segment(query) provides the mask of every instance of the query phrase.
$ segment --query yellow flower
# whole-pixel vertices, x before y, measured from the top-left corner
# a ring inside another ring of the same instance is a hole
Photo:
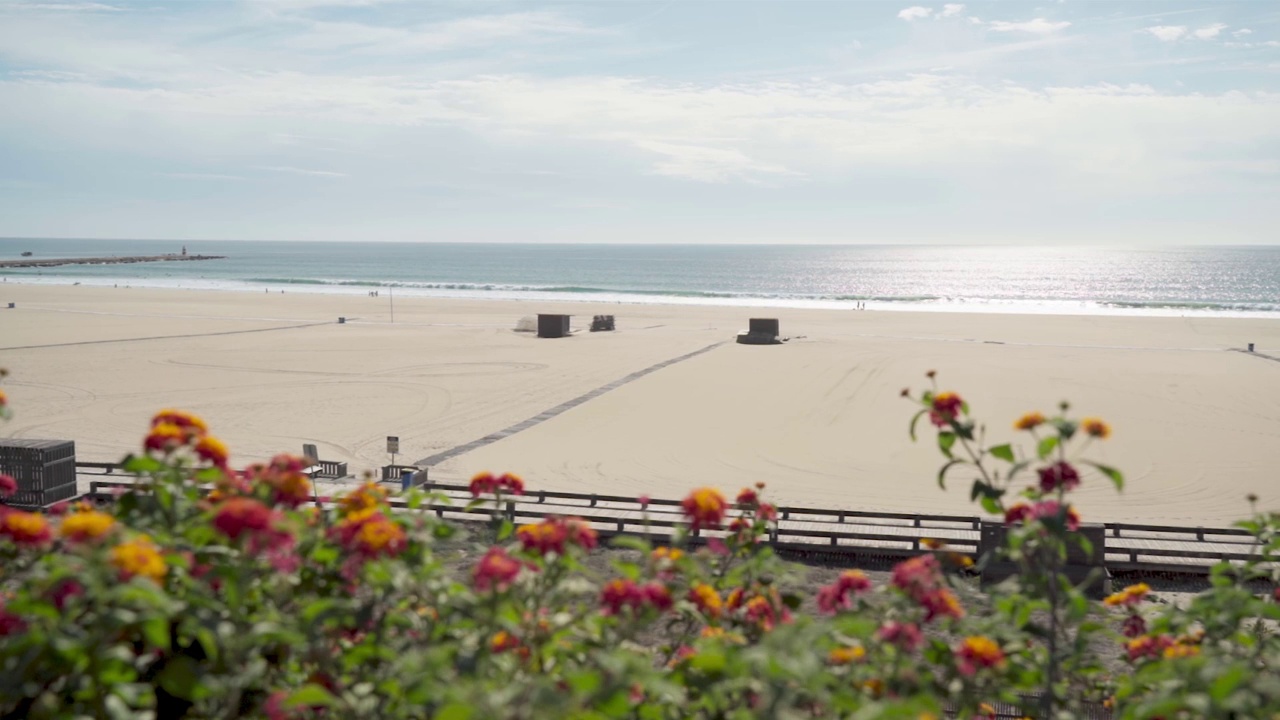
[[[63,537],[73,541],[80,542],[99,539],[111,531],[115,524],[115,520],[111,515],[93,510],[73,513],[64,519],[61,526],[61,533]]]
[[[922,545],[931,550],[937,550],[945,547],[947,543],[942,540],[931,538],[922,538],[920,541]]]
[[[1200,653],[1200,649],[1197,645],[1177,644],[1164,648],[1163,655],[1165,658],[1172,659],[1183,658],[1195,656]]]
[[[157,583],[161,583],[167,573],[168,567],[159,551],[148,536],[142,535],[133,540],[118,545],[112,549],[110,560],[126,580],[135,576],[147,577]]]
[[[1108,606],[1130,606],[1138,604],[1150,591],[1150,587],[1144,583],[1139,583],[1126,587],[1121,591],[1110,595],[1103,600],[1104,604]]]
[[[714,588],[706,584],[698,584],[689,591],[689,598],[706,616],[714,618],[719,616],[722,610],[723,604],[721,597]]]
[[[830,664],[837,665],[844,665],[859,661],[865,658],[866,652],[864,648],[858,644],[854,646],[842,647],[835,648],[830,651],[828,659]]]
[[[1036,410],[1025,414],[1018,419],[1014,424],[1014,428],[1018,430],[1030,430],[1044,423],[1046,419],[1044,415]]]
[[[1081,422],[1081,427],[1085,433],[1093,437],[1104,440],[1108,438],[1111,434],[1111,428],[1107,423],[1098,418],[1084,418]]]
[[[651,557],[656,561],[668,560],[672,562],[676,562],[682,558],[684,554],[681,549],[662,546],[654,549],[651,553]]]

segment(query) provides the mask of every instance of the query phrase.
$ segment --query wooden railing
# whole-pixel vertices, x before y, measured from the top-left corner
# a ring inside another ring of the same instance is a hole
[[[923,537],[943,541],[955,551],[977,558],[982,520],[976,516],[860,511],[791,506],[778,508],[779,521],[772,525],[766,541],[782,550],[826,556],[907,556],[921,553]],[[670,538],[684,523],[679,500],[655,498],[642,504],[636,496],[539,490],[505,499],[503,507],[481,506],[467,508],[471,498],[467,485],[427,482],[419,487],[431,495],[419,509],[456,520],[479,521],[491,517],[495,511],[517,523],[534,522],[548,515],[570,515],[580,517],[603,535],[644,535],[657,539]],[[1242,561],[1255,559],[1258,546],[1248,532],[1238,528],[1200,528],[1107,522],[1104,555],[1108,570],[1150,570],[1203,573],[1216,561]],[[129,487],[128,481],[96,480],[91,483],[95,496],[108,488]],[[106,463],[77,463],[91,470],[103,470],[92,475],[111,474]],[[724,531],[704,531],[695,540],[699,542],[725,535]],[[404,502],[393,498],[392,506],[408,510]]]

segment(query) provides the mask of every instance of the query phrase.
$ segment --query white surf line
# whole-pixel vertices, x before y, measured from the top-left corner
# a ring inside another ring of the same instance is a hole
[[[1022,342],[1016,341],[988,340],[969,338],[951,338],[855,333],[856,337],[932,342],[943,342],[998,345],[1025,347],[1038,347],[1080,349],[1171,351],[1202,352],[1216,352],[1239,351],[1235,348],[1215,347],[1173,347],[1151,346],[1109,345]]]

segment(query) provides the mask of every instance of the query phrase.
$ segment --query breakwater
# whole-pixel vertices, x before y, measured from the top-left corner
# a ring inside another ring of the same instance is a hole
[[[91,265],[124,264],[169,261],[189,261],[226,259],[226,256],[204,255],[167,254],[163,255],[68,258],[60,258],[8,260],[0,261],[0,268],[35,268],[54,267],[66,265]]]

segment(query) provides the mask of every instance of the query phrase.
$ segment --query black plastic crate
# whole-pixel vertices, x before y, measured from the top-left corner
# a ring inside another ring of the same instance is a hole
[[[19,493],[33,492],[42,494],[47,491],[76,483],[75,450],[74,440],[2,439],[0,443],[0,471],[15,477]]]

